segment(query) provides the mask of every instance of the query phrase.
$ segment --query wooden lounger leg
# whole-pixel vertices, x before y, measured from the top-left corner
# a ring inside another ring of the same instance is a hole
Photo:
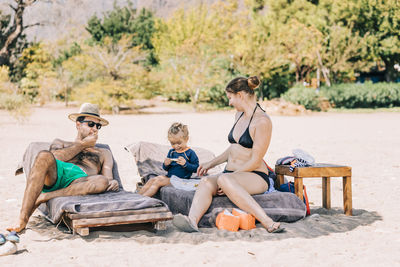
[[[277,184],[278,187],[283,184],[284,184],[284,175],[279,174],[275,175],[277,176],[277,180],[278,186]]]
[[[330,177],[322,177],[322,191],[323,207],[327,209],[330,209],[331,207],[331,192]]]
[[[303,200],[303,178],[299,177],[295,177],[294,179],[295,187],[295,193],[299,198],[302,202]]]
[[[88,236],[89,234],[89,228],[83,227],[81,228],[73,228],[73,232],[74,234],[76,233],[80,235],[81,236]]]
[[[154,229],[157,230],[165,230],[167,229],[166,225],[166,221],[157,221],[154,226]]]
[[[344,176],[343,179],[343,194],[344,212],[345,214],[351,216],[352,214],[352,193],[351,176]]]

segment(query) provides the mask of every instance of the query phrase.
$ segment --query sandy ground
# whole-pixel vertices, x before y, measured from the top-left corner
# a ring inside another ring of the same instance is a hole
[[[341,179],[333,179],[332,184],[332,211],[321,209],[321,180],[304,180],[314,215],[293,224],[282,224],[288,231],[282,234],[269,234],[262,228],[236,233],[229,233],[212,228],[202,229],[201,233],[191,234],[178,232],[170,223],[166,232],[154,233],[145,231],[127,232],[96,231],[84,238],[69,234],[66,228],[61,226],[57,228],[49,223],[37,212],[31,219],[26,232],[22,236],[16,255],[0,257],[0,266],[25,266],[34,264],[57,266],[69,265],[76,266],[198,266],[202,265],[223,266],[242,266],[252,264],[258,266],[362,266],[387,266],[400,265],[399,191],[400,161],[400,113],[342,114],[320,113],[295,117],[273,116],[273,133],[271,145],[265,159],[271,166],[280,157],[290,155],[293,148],[301,148],[313,155],[317,161],[350,165],[353,169],[353,205],[355,217],[342,216],[343,209]],[[135,190],[135,185],[139,178],[131,155],[122,149],[124,145],[140,141],[146,141],[167,144],[166,132],[171,122],[180,121],[189,125],[190,145],[204,147],[218,154],[228,146],[227,136],[233,121],[234,112],[195,113],[141,115],[107,115],[111,125],[100,130],[99,142],[109,144],[119,165],[120,174],[126,190]],[[0,231],[5,233],[5,228],[13,223],[19,214],[25,183],[24,175],[14,176],[13,173],[27,145],[33,141],[51,141],[56,137],[71,141],[75,136],[74,124],[65,115],[78,109],[52,108],[34,108],[28,121],[22,124],[17,122],[4,111],[0,111]]]

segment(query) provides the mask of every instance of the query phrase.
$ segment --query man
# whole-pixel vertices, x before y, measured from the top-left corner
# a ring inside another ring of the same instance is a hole
[[[102,126],[106,126],[110,123],[99,115],[99,110],[97,106],[89,103],[86,103],[81,106],[79,113],[70,114],[68,117],[76,123],[77,135],[74,142],[69,142],[55,139],[50,147],[50,151],[43,151],[39,152],[28,176],[21,209],[18,225],[9,228],[6,230],[20,232],[25,228],[31,215],[39,205],[55,197],[94,194],[106,191],[119,191],[118,181],[114,180],[112,175],[113,161],[112,155],[109,150],[95,147],[98,136],[98,132]]]

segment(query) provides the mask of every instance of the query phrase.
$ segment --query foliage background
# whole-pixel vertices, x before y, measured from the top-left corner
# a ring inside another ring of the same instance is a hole
[[[1,68],[0,108],[12,109],[27,102],[43,104],[55,100],[64,101],[93,102],[98,104],[104,109],[111,109],[116,106],[131,106],[134,99],[161,96],[180,102],[190,102],[196,111],[200,103],[210,103],[217,107],[225,106],[227,101],[224,91],[225,86],[233,77],[257,75],[263,81],[256,95],[261,99],[280,97],[316,110],[321,99],[327,99],[337,107],[353,108],[360,107],[388,107],[400,105],[399,87],[395,83],[371,84],[354,84],[360,74],[372,71],[382,73],[386,82],[399,81],[399,72],[396,68],[400,62],[400,10],[398,0],[350,0],[344,1],[322,0],[317,1],[297,0],[247,0],[243,1],[227,0],[182,7],[166,17],[158,17],[147,9],[136,10],[131,2],[120,6],[115,3],[113,9],[101,15],[94,15],[87,20],[84,30],[79,29],[55,40],[45,40],[38,42],[28,42],[23,34],[14,45],[11,58]],[[10,16],[0,13],[0,49],[3,44],[12,20]],[[316,93],[319,79],[321,90]],[[304,84],[314,87],[305,89]]]

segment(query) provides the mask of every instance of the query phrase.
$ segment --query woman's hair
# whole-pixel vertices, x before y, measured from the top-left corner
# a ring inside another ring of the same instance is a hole
[[[236,94],[237,93],[241,91],[243,91],[251,95],[254,95],[254,90],[260,85],[260,81],[257,76],[253,76],[248,78],[240,77],[236,78],[231,81],[230,81],[225,90],[228,92]]]
[[[168,131],[168,137],[172,136],[170,135],[175,135],[179,133],[180,132],[182,132],[184,137],[187,138],[189,134],[187,125],[185,125],[181,123],[175,122],[170,127]]]

